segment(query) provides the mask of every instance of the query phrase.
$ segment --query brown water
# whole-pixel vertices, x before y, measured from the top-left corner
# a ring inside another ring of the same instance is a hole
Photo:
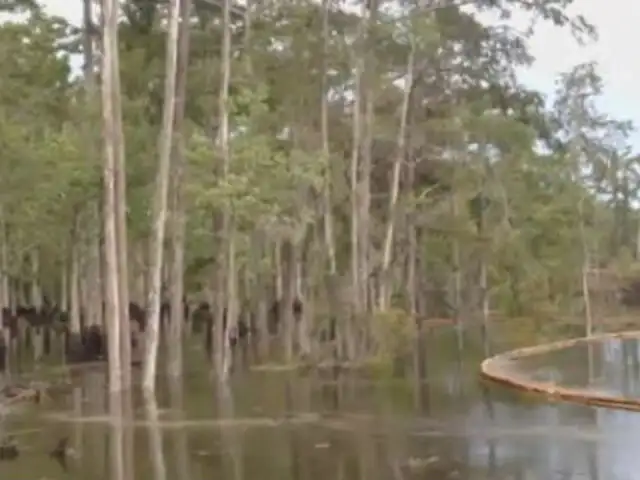
[[[95,368],[74,379],[75,386],[68,394],[56,395],[47,406],[32,406],[6,416],[3,429],[14,434],[20,450],[19,458],[0,462],[0,480],[68,479],[103,480],[258,480],[545,479],[640,479],[640,457],[636,440],[640,430],[639,414],[565,404],[546,404],[497,388],[487,388],[478,382],[477,371],[484,350],[467,342],[464,355],[457,355],[455,336],[448,331],[431,336],[425,344],[428,352],[421,368],[407,367],[402,375],[326,371],[318,372],[257,371],[236,373],[228,391],[217,390],[210,380],[201,350],[190,350],[187,361],[192,367],[180,386],[161,380],[156,405],[146,404],[139,396],[112,404],[124,405],[124,411],[109,415],[109,401],[104,392],[105,372]],[[577,349],[528,360],[532,375],[552,374],[580,386],[589,382],[589,364],[594,378],[603,378],[609,387],[627,392],[637,392],[638,363],[621,352],[638,352],[638,344],[617,341],[597,347],[595,353]],[[68,437],[73,450],[65,465],[48,454],[60,439]],[[633,373],[624,376],[625,367]]]

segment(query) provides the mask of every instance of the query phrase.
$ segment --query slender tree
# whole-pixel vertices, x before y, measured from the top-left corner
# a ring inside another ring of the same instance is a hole
[[[225,247],[224,254],[226,261],[222,264],[227,267],[224,271],[227,281],[225,286],[227,305],[226,313],[227,319],[227,328],[224,328],[223,321],[218,325],[217,334],[218,339],[217,344],[218,349],[222,351],[222,357],[218,363],[219,376],[223,381],[228,378],[232,364],[232,356],[229,332],[234,331],[237,323],[237,298],[236,291],[237,283],[235,259],[235,229],[232,209],[228,199],[223,208],[222,236]],[[231,162],[229,122],[229,91],[231,71],[231,0],[224,0],[222,27],[223,32],[222,47],[222,71],[219,97],[218,101],[219,115],[219,144],[223,165],[223,177],[227,179],[230,173]]]
[[[171,222],[171,314],[169,333],[172,340],[169,344],[170,353],[169,357],[169,374],[177,377],[182,371],[182,344],[184,320],[183,296],[184,288],[185,209],[183,186],[184,177],[185,145],[183,128],[186,94],[188,64],[189,58],[189,45],[191,0],[180,0],[180,19],[176,89],[176,106],[174,127],[175,133],[175,143],[173,151],[171,183],[172,181]]]
[[[154,392],[155,386],[159,337],[160,314],[163,260],[168,201],[168,191],[176,107],[175,103],[176,91],[176,82],[178,66],[178,44],[180,17],[179,0],[171,0],[165,69],[165,80],[162,127],[159,139],[159,158],[156,181],[156,187],[153,208],[153,229],[150,251],[151,255],[149,288],[147,301],[148,305],[147,310],[148,314],[146,350],[145,354],[142,387],[147,392]]]
[[[113,70],[115,63],[113,59],[117,33],[118,0],[104,0],[102,12],[103,19],[102,86],[103,136],[105,153],[103,171],[103,187],[104,191],[103,210],[105,239],[106,319],[108,338],[109,368],[109,387],[111,391],[118,391],[122,389],[122,380],[120,338],[120,296],[117,253],[116,175],[118,152],[118,140],[114,88],[114,84],[116,76]]]

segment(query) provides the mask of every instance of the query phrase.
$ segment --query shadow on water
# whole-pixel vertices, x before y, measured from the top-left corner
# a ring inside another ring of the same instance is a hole
[[[2,417],[0,445],[9,434],[21,454],[13,459],[0,459],[0,479],[197,480],[220,478],[227,480],[272,480],[565,479],[640,479],[640,456],[636,454],[635,438],[640,430],[640,417],[635,413],[565,404],[551,404],[477,381],[478,365],[484,354],[484,343],[465,338],[465,353],[456,352],[457,333],[444,331],[432,334],[416,351],[400,377],[389,373],[370,374],[329,369],[305,372],[255,370],[238,372],[227,389],[214,386],[199,352],[190,351],[188,365],[201,365],[179,380],[161,376],[157,398],[145,398],[137,393],[111,396],[105,393],[106,372],[96,367],[74,376],[74,388],[42,405],[26,405],[22,410]],[[527,359],[517,367],[534,376],[550,376],[575,385],[607,388],[630,395],[640,394],[640,347],[629,340],[615,340]],[[50,453],[67,437],[64,462]]]

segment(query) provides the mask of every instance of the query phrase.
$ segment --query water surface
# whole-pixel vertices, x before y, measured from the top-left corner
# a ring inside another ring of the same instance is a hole
[[[96,368],[74,377],[74,387],[53,397],[46,405],[25,407],[22,413],[6,415],[2,428],[14,434],[20,449],[19,458],[0,462],[0,479],[206,480],[213,478],[232,480],[525,479],[640,479],[640,462],[635,439],[640,435],[640,415],[633,413],[560,403],[551,404],[479,382],[477,372],[484,350],[467,341],[464,356],[457,353],[455,335],[445,331],[432,335],[425,343],[425,360],[408,365],[404,372],[370,374],[332,370],[300,372],[262,370],[237,372],[228,391],[221,391],[210,381],[206,361],[198,348],[189,352],[189,370],[180,386],[161,378],[156,405],[147,405],[139,395],[115,405],[122,409],[116,422],[110,414],[109,399],[104,392],[105,372]],[[581,347],[525,360],[519,369],[537,378],[550,376],[576,386],[593,386],[632,395],[638,394],[638,346],[634,341],[617,340],[590,348]],[[68,438],[73,451],[64,464],[49,454],[61,438]]]

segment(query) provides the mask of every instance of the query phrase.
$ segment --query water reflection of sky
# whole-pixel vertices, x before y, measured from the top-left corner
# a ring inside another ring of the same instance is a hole
[[[493,420],[490,419],[486,407],[477,405],[470,411],[467,423],[472,432],[469,440],[470,462],[479,467],[489,467],[487,459],[494,455],[498,465],[518,465],[518,469],[536,479],[557,478],[576,479],[580,478],[613,480],[640,479],[640,453],[638,449],[638,440],[640,433],[640,415],[629,412],[590,408],[564,404],[539,406],[531,410],[524,410],[514,405],[498,403],[493,405]]]
[[[524,405],[520,402],[493,401],[492,403],[476,404],[470,409],[466,424],[470,432],[470,459],[474,464],[487,466],[487,458],[495,457],[498,465],[515,464],[531,478],[601,479],[605,480],[640,479],[640,413],[600,408],[593,408],[565,403]],[[542,380],[552,380],[561,385],[605,391],[631,397],[640,397],[640,342],[634,339],[612,339],[607,341],[580,345],[515,362],[518,374]]]
[[[607,340],[590,343],[582,343],[566,348],[510,360],[507,367],[519,377],[528,380],[550,382],[560,386],[575,388],[587,388],[594,392],[607,393],[632,398],[640,398],[640,346],[638,340],[627,338],[612,338]]]

